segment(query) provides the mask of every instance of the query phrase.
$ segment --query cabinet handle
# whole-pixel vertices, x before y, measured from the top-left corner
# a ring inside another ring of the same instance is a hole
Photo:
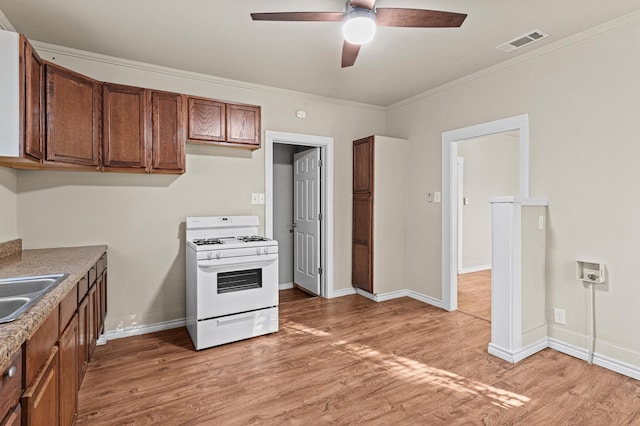
[[[11,366],[5,373],[5,375],[9,378],[13,378],[16,374],[17,370],[16,366]]]

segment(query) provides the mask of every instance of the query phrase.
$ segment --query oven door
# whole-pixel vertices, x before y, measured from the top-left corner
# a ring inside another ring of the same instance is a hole
[[[278,254],[268,254],[266,255],[258,255],[206,260],[197,260],[197,319],[201,320],[276,306],[278,305]]]

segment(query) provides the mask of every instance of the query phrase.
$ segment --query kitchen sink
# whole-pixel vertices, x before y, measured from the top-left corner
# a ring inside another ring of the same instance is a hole
[[[4,279],[0,279],[0,323],[10,322],[16,319],[27,310],[45,294],[68,276],[68,274],[52,274],[50,275],[30,276]]]

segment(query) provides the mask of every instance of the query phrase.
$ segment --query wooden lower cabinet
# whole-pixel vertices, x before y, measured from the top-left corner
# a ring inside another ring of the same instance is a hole
[[[78,353],[78,389],[79,389],[87,369],[89,358],[88,350],[89,334],[89,330],[90,326],[89,321],[89,297],[85,296],[78,306],[78,347],[77,345]]]
[[[58,342],[60,370],[59,374],[60,404],[60,425],[73,425],[77,414],[78,372],[78,314],[76,313],[62,333]]]
[[[0,421],[0,425],[5,426],[20,426],[21,422],[22,412],[20,403],[12,411],[8,413],[4,420]]]
[[[88,331],[87,335],[88,353],[89,361],[94,351],[96,345],[97,333],[97,324],[98,320],[97,313],[97,294],[96,290],[97,286],[93,285],[89,290],[88,297]]]
[[[37,426],[54,426],[59,424],[59,378],[59,369],[58,346],[53,346],[51,350],[50,356],[33,383],[26,389],[21,401],[23,412],[22,420],[24,425]]]

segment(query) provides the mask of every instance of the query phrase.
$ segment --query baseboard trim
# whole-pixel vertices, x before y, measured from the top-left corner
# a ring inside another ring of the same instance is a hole
[[[290,283],[280,283],[279,286],[279,290],[282,290],[291,289],[294,287],[294,283],[292,282],[288,282]]]
[[[513,352],[498,346],[492,343],[488,344],[488,353],[511,363],[517,363],[530,356],[549,347],[548,338],[545,337],[532,343],[517,351]]]
[[[459,274],[465,274],[483,271],[492,269],[492,264],[487,264],[489,265],[481,265],[470,267],[463,268],[459,268],[458,273]]]
[[[623,362],[595,352],[593,358],[593,364],[632,378],[636,380],[640,380],[640,367]],[[555,350],[585,361],[588,361],[589,354],[588,350],[553,338],[549,338],[549,347]]]
[[[108,331],[103,334],[100,339],[105,338],[103,344],[110,340],[123,338],[167,330],[186,326],[186,319],[183,318],[174,320],[151,324],[145,325],[127,327],[120,329]]]
[[[412,290],[400,290],[391,292],[374,294],[358,288],[354,288],[356,293],[376,302],[382,302],[403,297],[409,297],[419,301],[444,310],[443,301],[435,299]]]
[[[354,288],[345,288],[347,289],[342,289],[330,291],[329,295],[326,297],[330,299],[333,298],[342,297],[350,295],[356,294],[356,292]]]
[[[433,306],[441,309],[445,310],[442,300],[436,299],[411,290],[407,290],[408,293],[407,296],[414,299]]]

